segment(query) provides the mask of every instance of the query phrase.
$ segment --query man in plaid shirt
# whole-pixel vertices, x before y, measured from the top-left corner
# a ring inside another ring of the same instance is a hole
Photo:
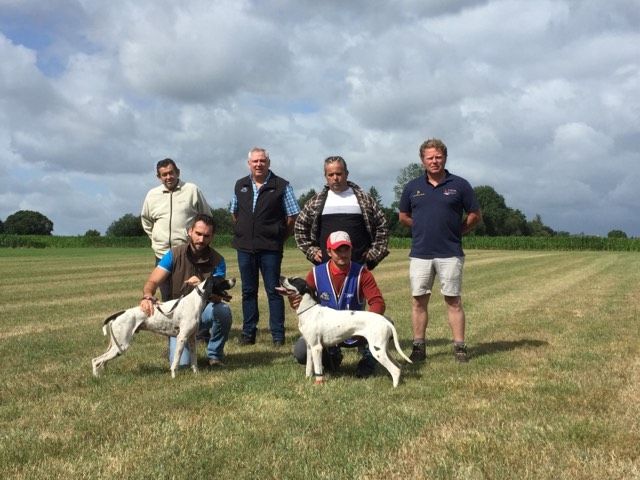
[[[324,160],[324,172],[327,183],[322,191],[309,199],[296,219],[294,230],[295,239],[298,247],[306,256],[308,260],[317,265],[329,260],[326,248],[326,240],[330,233],[339,230],[347,232],[352,240],[352,261],[366,265],[370,271],[388,255],[388,245],[389,231],[387,219],[377,202],[357,185],[347,180],[348,172],[345,160],[339,156],[331,156]]]

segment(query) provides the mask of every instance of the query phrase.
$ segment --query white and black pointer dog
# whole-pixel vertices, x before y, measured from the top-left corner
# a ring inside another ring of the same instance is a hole
[[[231,298],[226,291],[234,286],[237,281],[233,278],[228,280],[220,277],[213,277],[209,276],[206,280],[195,286],[190,293],[178,299],[154,305],[154,313],[148,317],[139,306],[112,315],[104,321],[103,334],[109,337],[109,345],[107,350],[104,354],[92,359],[93,374],[97,378],[108,361],[122,354],[129,348],[134,334],[141,330],[147,330],[167,336],[173,336],[177,337],[176,349],[170,369],[172,378],[174,378],[185,344],[189,344],[192,371],[197,372],[196,337],[201,313],[212,295],[217,295],[228,301]]]
[[[366,311],[340,311],[319,305],[304,279],[297,277],[286,278],[281,276],[279,292],[284,295],[301,294],[302,298],[296,311],[299,322],[299,329],[307,344],[306,377],[316,375],[316,383],[322,383],[323,368],[322,361],[322,352],[323,346],[327,347],[337,345],[349,338],[356,336],[364,337],[374,358],[389,371],[392,377],[394,388],[398,385],[401,371],[399,365],[388,356],[387,350],[388,342],[392,338],[397,351],[407,362],[412,363],[410,359],[403,353],[400,347],[396,330],[391,321],[382,315]]]

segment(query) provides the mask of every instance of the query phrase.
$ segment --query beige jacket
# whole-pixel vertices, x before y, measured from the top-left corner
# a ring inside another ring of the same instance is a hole
[[[142,227],[151,240],[153,250],[157,258],[160,258],[171,248],[188,242],[187,229],[196,214],[201,213],[211,215],[212,211],[203,194],[195,184],[179,181],[178,185],[174,191],[170,191],[161,185],[150,190],[146,195],[142,209],[141,216]]]

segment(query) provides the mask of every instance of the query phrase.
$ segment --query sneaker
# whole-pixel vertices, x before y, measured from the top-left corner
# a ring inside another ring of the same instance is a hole
[[[421,362],[426,360],[426,345],[424,344],[413,344],[413,349],[409,357],[412,362]]]
[[[208,361],[208,363],[209,367],[213,367],[224,366],[223,360],[222,362],[221,360],[214,358],[210,358]]]
[[[464,363],[468,362],[468,357],[467,348],[465,344],[454,344],[453,351],[455,359],[457,362]]]
[[[331,372],[336,372],[339,368],[343,359],[343,356],[340,347],[329,347],[323,350],[322,359],[324,370]]]
[[[364,356],[359,362],[356,369],[356,378],[367,378],[374,374],[375,370],[375,363],[376,363],[375,359],[369,356]]]
[[[239,343],[241,346],[254,345],[256,342],[255,338],[242,335],[239,339]]]

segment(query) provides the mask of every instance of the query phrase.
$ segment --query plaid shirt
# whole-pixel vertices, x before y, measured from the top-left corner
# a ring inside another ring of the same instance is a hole
[[[372,269],[386,257],[389,253],[388,247],[389,231],[387,219],[377,202],[357,185],[348,180],[347,185],[353,189],[362,213],[365,226],[371,241],[366,257],[367,268]],[[329,187],[325,186],[323,190],[307,201],[295,222],[294,233],[297,246],[312,263],[316,253],[321,250],[319,246],[320,226],[320,218],[328,195]]]

